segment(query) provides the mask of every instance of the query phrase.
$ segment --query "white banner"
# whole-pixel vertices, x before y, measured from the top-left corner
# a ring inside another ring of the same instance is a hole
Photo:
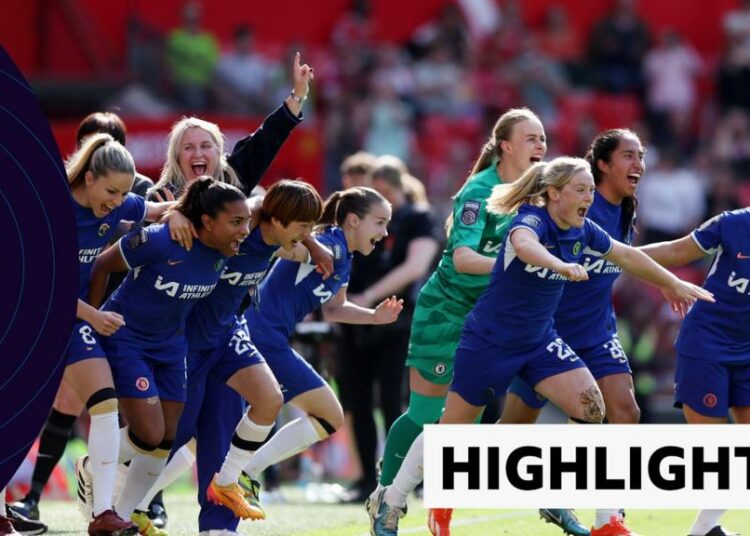
[[[479,508],[539,508],[728,509],[746,509],[750,507],[750,426],[741,425],[431,425],[425,427],[424,458],[424,507]]]

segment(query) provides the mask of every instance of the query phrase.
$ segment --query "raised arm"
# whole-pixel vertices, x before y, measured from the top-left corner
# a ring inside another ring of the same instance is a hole
[[[237,143],[228,159],[229,163],[238,175],[246,195],[257,185],[293,129],[298,124],[302,121],[302,103],[297,101],[290,95],[278,109],[268,116],[257,130]],[[303,100],[307,97],[309,90],[309,83],[314,77],[312,68],[306,64],[300,65],[300,54],[296,52],[292,67],[292,77],[295,96]]]

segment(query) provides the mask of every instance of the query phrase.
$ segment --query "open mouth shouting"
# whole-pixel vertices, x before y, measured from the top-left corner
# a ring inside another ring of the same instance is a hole
[[[197,160],[190,163],[191,170],[196,177],[198,177],[206,174],[207,168],[207,162],[204,160]]]
[[[633,188],[635,189],[640,181],[641,175],[637,173],[632,173],[627,176],[628,181]]]

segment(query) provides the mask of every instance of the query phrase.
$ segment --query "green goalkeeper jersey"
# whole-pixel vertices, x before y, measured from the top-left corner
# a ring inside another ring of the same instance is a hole
[[[497,256],[513,216],[509,215],[499,216],[486,212],[486,203],[494,186],[502,183],[495,166],[491,166],[471,177],[465,186],[457,195],[453,202],[453,226],[445,249],[437,269],[425,287],[436,285],[442,288],[447,298],[458,300],[469,309],[473,308],[476,301],[489,283],[490,274],[479,275],[460,273],[456,271],[453,260],[453,252],[460,247],[468,247],[482,255],[493,258]]]

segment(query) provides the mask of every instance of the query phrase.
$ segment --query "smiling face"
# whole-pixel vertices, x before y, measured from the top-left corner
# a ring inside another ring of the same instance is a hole
[[[192,127],[187,129],[183,135],[177,148],[178,154],[178,164],[188,183],[193,181],[200,176],[207,175],[213,176],[219,163],[219,148],[209,132],[199,127]]]
[[[606,198],[618,204],[626,197],[634,196],[641,178],[646,168],[644,160],[645,151],[639,139],[631,133],[620,139],[618,146],[611,154],[608,162],[599,159],[596,164],[601,175],[600,187],[608,194]]]
[[[271,218],[272,239],[285,250],[290,251],[300,242],[309,236],[316,222],[312,221],[307,222],[293,221],[285,226],[275,218]]]
[[[359,218],[356,214],[352,213],[348,214],[345,226],[351,229],[351,239],[350,243],[352,251],[357,251],[365,255],[369,255],[374,249],[377,242],[388,236],[387,226],[391,218],[392,211],[389,204],[381,202],[377,202],[371,205],[369,212],[363,218]]]
[[[516,169],[520,171],[524,171],[534,163],[541,161],[544,157],[547,149],[545,131],[540,121],[534,118],[529,118],[518,122],[513,127],[510,139],[502,141],[501,145],[503,152],[502,158],[507,160]]]
[[[250,212],[244,200],[238,200],[223,204],[223,209],[216,213],[216,217],[212,218],[208,215],[204,214],[201,218],[203,226],[201,239],[211,247],[215,248],[223,255],[229,257],[238,253],[241,243],[249,234],[249,228]]]
[[[95,178],[91,171],[87,171],[84,177],[86,197],[86,201],[96,217],[100,219],[104,217],[117,207],[121,205],[133,185],[134,177],[132,174],[113,171]]]
[[[573,175],[570,181],[559,190],[553,187],[548,188],[550,212],[558,225],[564,229],[575,227],[579,228],[583,226],[587,212],[593,202],[593,196],[595,189],[593,175],[587,171],[579,171]]]

